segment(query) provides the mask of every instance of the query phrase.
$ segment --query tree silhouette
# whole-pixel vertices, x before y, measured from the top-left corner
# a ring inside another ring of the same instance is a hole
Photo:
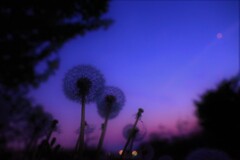
[[[105,81],[103,75],[95,68],[89,65],[80,65],[75,67],[74,67],[67,72],[64,78],[63,85],[64,92],[67,97],[72,100],[77,102],[81,102],[82,110],[81,108],[81,113],[80,132],[79,137],[77,141],[76,147],[76,151],[78,151],[83,152],[84,142],[85,120],[85,104],[96,100],[96,99],[101,93],[104,87]]]
[[[48,122],[43,120],[50,119],[51,119],[52,116],[48,113],[44,111],[40,105],[33,105],[31,100],[29,99],[17,92],[10,92],[8,89],[8,92],[4,93],[0,93],[1,101],[0,99],[1,104],[0,108],[1,112],[0,126],[0,133],[1,131],[0,137],[1,137],[7,141],[4,142],[9,143],[18,140],[26,144],[29,139],[37,139],[41,137],[43,132],[42,132],[47,125],[45,124]],[[41,127],[37,129],[33,129],[36,127]],[[38,122],[40,123],[35,123]]]
[[[58,68],[59,61],[59,57],[57,54],[58,49],[67,41],[76,36],[84,36],[87,32],[101,28],[105,28],[109,26],[112,21],[102,16],[108,11],[108,0],[67,0],[54,0],[50,1],[46,0],[35,1],[27,0],[0,0],[0,17],[1,21],[0,38],[0,110],[1,114],[0,123],[0,148],[8,143],[7,140],[12,140],[18,137],[21,138],[18,131],[20,128],[19,119],[24,117],[27,112],[25,112],[25,108],[33,107],[27,94],[32,87],[38,87],[43,82]]]
[[[240,89],[235,85],[237,81],[236,77],[231,79],[222,81],[216,88],[217,89],[209,90],[202,95],[199,100],[195,102],[196,106],[196,113],[199,119],[201,125],[203,129],[203,132],[211,146],[219,148],[234,154],[238,154],[240,148],[239,143],[240,145],[240,127],[239,122],[240,122],[239,118],[240,110],[239,112],[240,100]]]
[[[38,1],[24,0],[20,1],[16,0],[2,0],[0,3],[0,17],[1,21],[0,40],[0,52],[1,50],[0,59],[0,83],[10,88],[19,89],[27,89],[31,86],[38,86],[43,81],[47,79],[58,67],[59,58],[55,52],[68,40],[78,35],[83,35],[87,32],[102,27],[106,27],[112,22],[108,19],[102,18],[102,15],[108,11],[108,0],[67,0],[69,1],[62,0],[54,1],[42,0]]]
[[[102,147],[107,128],[108,120],[111,119],[115,118],[117,116],[124,105],[125,101],[125,97],[124,94],[119,88],[115,87],[109,87],[109,86],[104,88],[103,93],[99,97],[97,101],[98,111],[99,115],[103,118],[104,118],[104,122],[102,125],[102,132],[99,140],[98,147],[98,151],[100,151]]]

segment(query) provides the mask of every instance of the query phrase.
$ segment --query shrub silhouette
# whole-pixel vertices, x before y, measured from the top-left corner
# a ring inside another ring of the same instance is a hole
[[[53,120],[52,115],[44,112],[44,111],[41,106],[37,106],[37,107],[32,108],[30,112],[26,115],[26,125],[23,125],[24,133],[26,137],[26,138],[30,138],[28,143],[27,146],[27,150],[32,149],[37,147],[38,140],[43,137],[46,136],[47,132],[51,129],[51,124]]]
[[[57,127],[58,121],[54,119],[52,122],[50,127],[47,133],[46,132],[46,136],[42,141],[38,147],[34,155],[33,154],[33,158],[34,160],[47,159],[54,159],[57,157],[55,157],[58,151],[60,150],[61,146],[58,144],[56,144],[56,139],[54,136],[51,140],[52,133],[57,130]]]
[[[149,144],[142,144],[139,148],[139,154],[142,160],[149,160],[153,159],[155,153],[153,147]]]
[[[102,91],[104,87],[105,81],[103,75],[95,68],[89,65],[79,65],[75,67],[74,67],[67,72],[64,78],[63,85],[64,92],[67,97],[71,100],[82,103],[81,104],[81,115],[80,130],[80,134],[76,144],[76,151],[81,151],[82,153],[84,146],[84,140],[85,120],[85,104],[96,100],[96,99]]]
[[[105,87],[102,93],[99,97],[97,101],[98,112],[101,117],[104,118],[104,122],[102,125],[102,132],[99,140],[98,147],[98,151],[100,151],[102,147],[108,124],[108,120],[111,119],[115,118],[117,116],[124,105],[125,101],[125,97],[123,92],[118,88],[117,87],[113,87],[107,86],[109,87]]]
[[[50,124],[52,120],[52,115],[48,113],[43,109],[41,105],[33,105],[31,100],[22,95],[17,92],[12,93],[8,89],[8,92],[0,93],[1,101],[0,99],[1,105],[0,110],[5,112],[1,112],[0,125],[0,139],[3,139],[5,144],[1,147],[6,147],[7,144],[13,143],[17,141],[23,144],[27,148],[36,147],[36,142],[43,137],[48,129]]]
[[[173,160],[171,156],[167,155],[166,155],[159,157],[158,160]]]
[[[240,111],[239,113],[240,99],[240,89],[235,85],[237,81],[234,77],[233,79],[223,81],[218,85],[216,89],[210,90],[206,92],[201,96],[199,100],[195,102],[196,106],[196,113],[199,119],[201,125],[203,129],[203,132],[208,141],[210,146],[216,147],[237,155],[239,156],[240,132],[239,117]]]
[[[231,158],[225,153],[219,150],[213,149],[204,148],[200,148],[200,149],[195,150],[189,154],[186,158],[186,160],[231,160]]]

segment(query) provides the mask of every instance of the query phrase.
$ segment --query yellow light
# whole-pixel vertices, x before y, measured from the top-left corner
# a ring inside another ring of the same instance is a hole
[[[138,155],[137,151],[133,150],[135,151],[132,151],[132,156],[137,156]]]
[[[120,154],[118,155],[122,155],[123,151],[124,150],[120,150],[118,153]]]

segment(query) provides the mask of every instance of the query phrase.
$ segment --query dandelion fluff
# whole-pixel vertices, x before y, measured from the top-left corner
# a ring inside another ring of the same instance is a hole
[[[93,67],[89,65],[78,65],[68,71],[65,76],[63,82],[63,89],[66,96],[70,99],[74,101],[81,102],[83,97],[85,98],[85,102],[88,103],[92,101],[96,100],[96,98],[101,92],[104,86],[105,81],[103,76],[100,72],[100,71]]]
[[[101,95],[98,99],[97,104],[98,108],[98,112],[101,117],[104,118],[109,114],[109,117],[107,118],[111,119],[115,118],[117,116],[124,105],[125,101],[125,97],[124,94],[119,88],[115,87],[105,87]]]

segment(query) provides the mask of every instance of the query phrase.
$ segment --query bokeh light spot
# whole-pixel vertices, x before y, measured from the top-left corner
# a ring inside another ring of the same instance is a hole
[[[223,34],[221,33],[217,33],[216,37],[218,38],[216,39],[222,39],[223,38]]]
[[[122,155],[123,151],[124,150],[120,150],[119,153],[119,155]]]
[[[133,150],[135,151],[132,151],[132,156],[134,156],[134,157],[138,155],[137,151]]]

